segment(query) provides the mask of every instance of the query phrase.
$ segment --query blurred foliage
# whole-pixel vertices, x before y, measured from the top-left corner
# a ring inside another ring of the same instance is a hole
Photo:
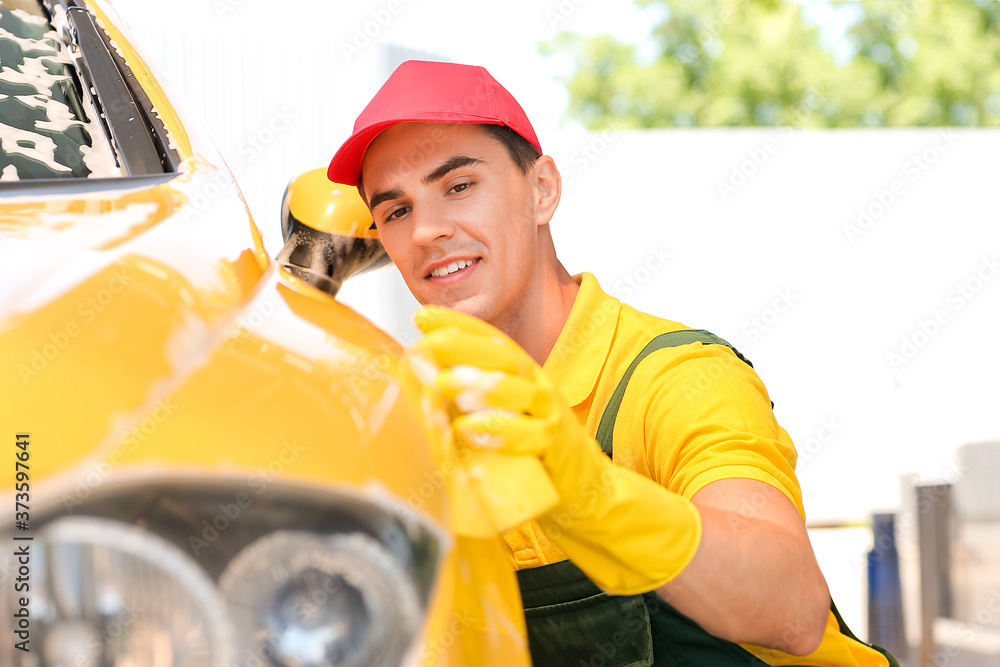
[[[640,6],[661,8],[664,18],[653,28],[647,45],[626,44],[606,35],[586,37],[564,31],[540,47],[543,54],[566,54],[573,60],[574,70],[565,82],[570,95],[569,116],[592,130],[605,127],[750,126],[851,127],[864,126],[1000,126],[1000,0],[830,0],[830,8],[858,15],[842,37],[845,54],[835,60],[831,45],[823,43],[819,29],[804,18],[804,6],[813,0],[636,0]]]

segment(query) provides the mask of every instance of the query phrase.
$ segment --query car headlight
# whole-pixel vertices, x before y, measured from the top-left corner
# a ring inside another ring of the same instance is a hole
[[[220,588],[230,607],[239,634],[238,645],[250,647],[242,662],[251,664],[253,657],[286,667],[363,666],[398,665],[417,630],[420,611],[417,592],[409,576],[377,541],[361,533],[327,536],[282,530],[260,539],[243,550],[231,563],[220,579]]]
[[[124,475],[106,483],[67,517],[53,498],[31,520],[36,532],[32,541],[14,542],[9,533],[0,537],[4,544],[29,544],[30,591],[19,593],[14,584],[21,566],[9,548],[0,554],[0,610],[19,610],[20,594],[30,598],[30,654],[17,649],[19,619],[6,612],[0,628],[0,665],[18,667],[371,667],[413,663],[437,571],[449,538],[439,527],[377,487],[333,487],[275,481],[251,499],[243,481],[235,478],[130,480]]]
[[[212,581],[190,558],[171,543],[150,532],[112,520],[93,517],[65,517],[48,524],[31,542],[17,542],[28,547],[30,565],[23,594],[30,597],[30,644],[34,654],[15,649],[18,636],[7,630],[0,640],[0,665],[39,664],[49,667],[87,667],[155,665],[194,667],[228,667],[233,664],[232,632],[224,602]],[[0,593],[3,610],[21,609],[13,598],[15,586],[7,584]],[[9,555],[6,572],[14,572]],[[32,655],[41,656],[40,664]]]

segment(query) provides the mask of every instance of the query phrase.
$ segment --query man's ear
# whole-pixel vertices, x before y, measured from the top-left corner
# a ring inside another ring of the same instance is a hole
[[[536,224],[541,225],[548,224],[554,214],[560,200],[562,183],[561,175],[551,156],[543,155],[535,161],[530,170],[534,192]]]

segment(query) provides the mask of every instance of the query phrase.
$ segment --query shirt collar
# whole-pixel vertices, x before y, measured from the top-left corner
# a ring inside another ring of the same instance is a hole
[[[583,402],[592,392],[609,353],[621,309],[621,302],[603,291],[595,277],[590,273],[585,272],[572,277],[580,286],[567,320],[543,366],[543,370],[549,378],[560,390],[570,406],[575,406]]]

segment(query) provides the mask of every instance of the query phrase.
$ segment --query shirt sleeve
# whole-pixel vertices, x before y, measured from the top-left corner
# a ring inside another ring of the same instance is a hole
[[[754,370],[725,346],[695,343],[656,351],[639,365],[629,383],[616,424],[614,440],[615,458],[671,490],[689,499],[711,482],[732,478],[752,479],[772,485],[786,495],[803,515],[801,491],[794,472],[796,452],[789,436],[776,422],[766,389]]]

